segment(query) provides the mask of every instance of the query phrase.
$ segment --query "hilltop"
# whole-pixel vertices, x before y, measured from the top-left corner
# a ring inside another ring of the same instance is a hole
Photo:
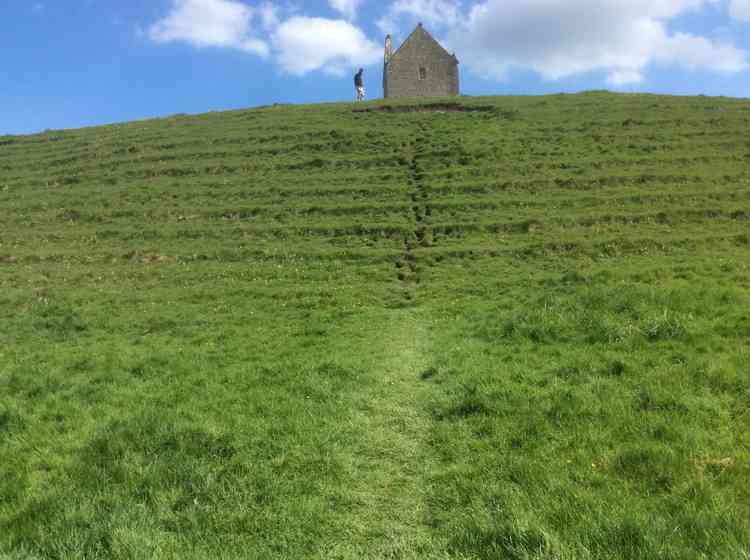
[[[169,118],[0,139],[0,557],[17,558],[741,558],[750,552],[750,100],[591,93],[584,94],[273,107]]]

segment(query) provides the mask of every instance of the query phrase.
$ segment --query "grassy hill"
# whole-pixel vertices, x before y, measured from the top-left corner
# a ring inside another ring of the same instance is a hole
[[[0,558],[635,559],[750,559],[750,100],[593,94],[463,99],[455,103],[287,106],[172,118],[0,139]]]

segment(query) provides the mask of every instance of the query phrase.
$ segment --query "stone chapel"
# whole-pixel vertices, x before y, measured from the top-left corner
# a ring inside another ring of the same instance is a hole
[[[397,98],[455,96],[459,95],[459,81],[458,60],[454,54],[449,54],[420,24],[397,50],[393,51],[391,35],[387,36],[385,46],[383,87],[385,98]]]

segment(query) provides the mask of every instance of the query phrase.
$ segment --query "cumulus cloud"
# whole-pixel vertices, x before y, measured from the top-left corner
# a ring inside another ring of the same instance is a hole
[[[295,16],[281,23],[272,33],[272,44],[277,56],[277,60],[283,70],[293,75],[302,75],[319,69],[331,75],[340,76],[354,66],[367,66],[380,60],[383,56],[380,47],[368,39],[362,31],[347,21],[311,17]]]
[[[745,21],[750,22],[750,0],[731,0],[730,7],[730,14],[733,18],[741,21]]]
[[[264,56],[269,55],[269,48],[266,42],[253,35],[251,25],[253,19],[258,15],[264,24],[270,23],[275,14],[271,5],[258,9],[234,0],[173,0],[170,13],[149,28],[148,35],[156,43],[186,42],[197,47],[229,47]]]
[[[748,68],[748,54],[730,42],[675,30],[675,19],[690,11],[699,11],[710,5],[728,7],[732,18],[750,21],[750,0],[391,0],[384,8],[378,25],[383,32],[398,35],[420,21],[441,37],[443,43],[457,52],[465,67],[488,78],[502,79],[514,68],[533,70],[546,79],[554,80],[590,72],[603,72],[609,85],[620,86],[642,82],[651,67],[661,65],[733,73]],[[293,75],[303,75],[316,70],[339,76],[354,67],[371,65],[382,60],[382,49],[352,23],[363,0],[328,0],[329,6],[341,14],[341,20],[302,15],[289,3],[267,0],[177,0],[171,0],[171,12],[148,28],[148,36],[157,43],[180,41],[199,47],[226,47],[271,58],[283,71]]]
[[[329,0],[329,5],[350,20],[354,20],[356,17],[357,11],[363,0]]]
[[[363,31],[348,21],[316,17],[294,16],[284,20],[278,5],[268,2],[254,6],[235,0],[172,0],[171,12],[148,28],[148,35],[155,43],[184,42],[197,47],[221,47],[238,49],[265,57],[270,57],[287,73],[299,76],[318,70],[338,77],[356,66],[367,66],[381,60],[382,50],[365,36]],[[331,0],[331,5],[353,17],[361,0]]]
[[[640,71],[634,70],[611,70],[607,78],[607,83],[614,86],[622,86],[640,82],[644,80],[644,76]]]
[[[733,46],[686,33],[670,33],[668,26],[669,20],[690,10],[696,10],[717,0],[484,0],[472,6],[465,18],[447,34],[447,41],[458,53],[463,63],[486,77],[502,79],[511,68],[530,68],[545,78],[552,80],[593,71],[606,71],[608,83],[622,85],[643,81],[646,68],[652,64],[671,64],[693,69],[707,69],[726,72],[736,72],[747,68],[747,53]]]
[[[279,14],[280,10],[277,6],[268,2],[264,2],[256,11],[264,30],[268,31],[274,28],[279,24],[280,18]]]

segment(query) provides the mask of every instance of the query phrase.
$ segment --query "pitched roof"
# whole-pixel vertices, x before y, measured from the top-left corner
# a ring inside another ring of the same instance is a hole
[[[424,28],[421,22],[417,26],[401,45],[393,53],[390,58],[390,60],[397,56],[400,51],[414,39],[418,36],[422,36],[436,45],[447,57],[456,59],[455,54],[451,54],[436,40],[432,36],[429,32],[424,29]]]

